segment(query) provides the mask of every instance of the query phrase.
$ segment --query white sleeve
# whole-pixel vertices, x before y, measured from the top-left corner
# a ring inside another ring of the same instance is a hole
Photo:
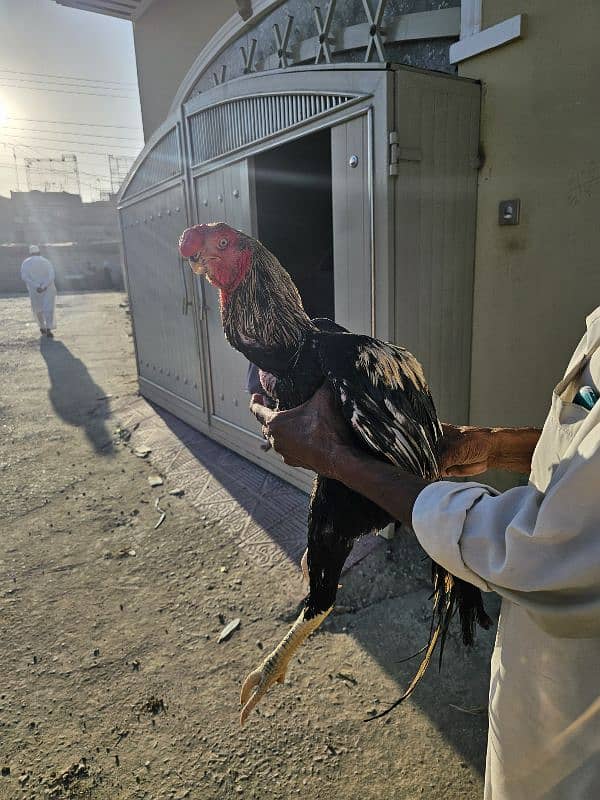
[[[533,486],[518,487],[501,494],[482,484],[441,481],[426,488],[418,497],[413,512],[413,527],[422,546],[431,557],[454,574],[486,590],[493,590],[526,608],[540,625],[555,636],[584,637],[600,635],[600,504],[597,499],[600,483],[600,444],[598,432],[593,430],[583,440],[573,457],[560,463],[553,481],[544,495]]]
[[[24,261],[21,266],[21,277],[28,287],[34,290],[36,289],[38,284],[33,280],[29,273],[26,262]]]
[[[44,290],[48,288],[50,284],[54,281],[55,277],[54,269],[52,264],[49,260],[44,257],[41,258],[46,271],[46,275],[45,279],[41,284]]]

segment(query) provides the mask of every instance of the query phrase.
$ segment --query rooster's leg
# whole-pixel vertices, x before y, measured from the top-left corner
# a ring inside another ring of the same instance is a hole
[[[306,619],[306,609],[303,609],[293,626],[272,653],[268,655],[259,667],[248,675],[242,687],[240,701],[243,706],[240,717],[240,722],[242,726],[253,709],[267,692],[270,687],[277,682],[283,683],[289,663],[294,654],[306,639],[325,619],[332,609],[332,607],[310,619]]]
[[[332,502],[326,479],[318,478],[311,502],[308,530],[308,548],[302,559],[301,565],[304,576],[308,572],[310,590],[303,609],[292,627],[280,643],[253,672],[248,675],[242,687],[240,700],[243,706],[240,719],[242,725],[273,684],[283,683],[288,666],[295,653],[308,636],[321,625],[333,608],[338,586],[338,581],[346,558],[352,547],[353,539],[346,536],[347,521],[336,510],[345,507]]]

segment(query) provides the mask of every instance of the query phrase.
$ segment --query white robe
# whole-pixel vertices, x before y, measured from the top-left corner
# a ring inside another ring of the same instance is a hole
[[[418,498],[413,511],[413,524],[418,539],[428,554],[454,574],[484,589],[497,591],[503,599],[491,669],[485,800],[589,800],[600,797],[600,400],[590,411],[572,402],[579,386],[600,387],[600,308],[587,318],[587,332],[580,343],[561,382],[554,389],[551,408],[533,457],[529,483],[500,494],[483,484],[442,481],[428,486]]]
[[[21,277],[27,286],[34,316],[42,328],[52,329],[55,327],[54,314],[56,294],[54,269],[51,262],[43,256],[33,255],[24,260],[21,266]],[[41,287],[42,293],[36,290]]]

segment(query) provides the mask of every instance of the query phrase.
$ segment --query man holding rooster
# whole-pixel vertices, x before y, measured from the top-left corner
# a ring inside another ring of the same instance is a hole
[[[587,330],[573,356],[562,381],[553,390],[551,408],[543,429],[501,429],[445,426],[440,455],[444,477],[469,477],[493,467],[530,474],[529,483],[502,493],[477,482],[427,481],[374,457],[354,445],[329,388],[323,387],[304,405],[280,413],[267,408],[260,395],[253,395],[251,409],[263,426],[263,434],[288,464],[311,469],[363,494],[399,520],[412,526],[426,553],[453,574],[486,591],[495,590],[503,599],[491,670],[485,800],[585,800],[600,796],[600,685],[597,671],[600,660],[600,508],[597,497],[600,484],[600,403],[596,403],[600,381],[600,312],[599,308],[587,318]]]
[[[183,232],[178,248],[193,270],[218,288],[224,334],[231,345],[260,368],[260,386],[281,411],[271,410],[262,394],[254,394],[251,408],[263,426],[263,435],[290,465],[307,467],[317,473],[309,506],[306,565],[310,588],[297,620],[274,650],[245,678],[240,695],[242,724],[274,684],[283,682],[293,654],[333,609],[343,564],[357,537],[383,528],[391,518],[410,524],[433,563],[433,622],[425,656],[407,690],[385,713],[409,696],[423,675],[439,640],[441,650],[454,609],[458,610],[464,644],[471,643],[476,622],[484,628],[490,624],[480,593],[495,590],[504,599],[491,668],[490,711],[485,800],[589,800],[600,796],[600,696],[596,669],[600,659],[600,511],[597,499],[600,464],[600,307],[587,318],[587,329],[554,393],[544,430],[442,427],[420,363],[403,347],[346,331],[331,320],[309,319],[290,274],[261,242],[223,222],[195,225]],[[440,478],[477,475],[490,467],[530,473],[529,483],[501,494],[480,482],[456,483]]]

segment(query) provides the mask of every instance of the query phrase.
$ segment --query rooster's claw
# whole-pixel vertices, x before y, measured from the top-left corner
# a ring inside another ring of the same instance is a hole
[[[243,706],[240,716],[240,724],[243,726],[249,715],[269,689],[275,682],[284,683],[286,666],[281,664],[282,659],[280,653],[274,650],[263,662],[259,667],[247,676],[241,689],[240,702]]]

